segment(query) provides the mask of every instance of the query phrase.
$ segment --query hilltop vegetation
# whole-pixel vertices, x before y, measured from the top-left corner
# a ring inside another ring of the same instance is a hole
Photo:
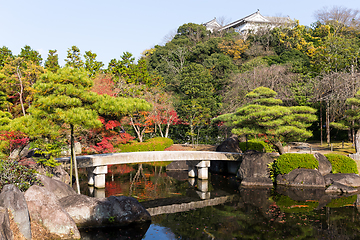
[[[239,129],[238,125],[212,121],[217,116],[236,112],[255,104],[247,95],[261,86],[277,93],[275,99],[282,102],[276,105],[276,109],[297,109],[303,114],[307,114],[302,109],[317,116],[303,122],[293,119],[291,124],[283,115],[281,127],[300,125],[303,140],[312,136],[318,141],[326,135],[328,143],[332,137],[355,141],[355,132],[358,128],[358,119],[353,117],[357,110],[356,93],[359,89],[360,25],[358,12],[341,8],[343,16],[350,12],[353,18],[338,18],[330,11],[320,10],[317,14],[318,20],[309,27],[303,25],[298,21],[274,28],[266,27],[242,35],[233,30],[209,32],[203,25],[188,23],[181,25],[172,39],[165,44],[144,51],[142,58],[136,62],[131,53],[125,52],[119,59],[113,58],[105,69],[103,63],[96,59],[97,55],[90,51],[81,52],[75,45],[69,48],[65,67],[59,67],[57,50],[50,50],[46,60],[28,45],[22,48],[19,55],[13,55],[11,50],[4,46],[0,50],[0,128],[4,142],[0,146],[2,154],[8,155],[15,147],[14,142],[23,142],[25,138],[35,146],[45,149],[59,148],[74,139],[82,143],[87,152],[98,153],[116,151],[118,145],[136,140],[140,142],[156,136],[169,137],[176,143],[215,143],[232,132],[266,139],[276,138],[275,144],[286,139],[270,133],[281,126],[268,124],[268,131],[256,130],[248,132]]]

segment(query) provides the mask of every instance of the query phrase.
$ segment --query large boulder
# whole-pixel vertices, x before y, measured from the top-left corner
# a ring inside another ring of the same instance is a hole
[[[39,223],[44,227],[49,230],[49,232],[57,235],[62,238],[73,239],[80,239],[80,234],[74,221],[71,217],[61,206],[55,194],[47,190],[46,188],[34,185],[26,191],[24,195],[27,202],[30,215],[31,219]]]
[[[20,232],[24,237],[26,239],[31,239],[31,229],[29,213],[26,201],[24,195],[14,184],[9,184],[4,186],[0,195],[0,206],[10,209],[14,218],[15,223],[17,224]]]
[[[62,182],[43,175],[38,174],[37,177],[37,179],[41,181],[46,189],[51,192],[55,195],[57,199],[60,199],[67,196],[77,194],[74,189],[69,186],[69,185]]]
[[[319,163],[318,172],[319,170],[320,174],[324,176],[330,173],[331,173],[332,169],[332,165],[325,156],[319,153],[315,153],[314,156],[317,160]]]
[[[8,212],[7,208],[1,207],[0,205],[0,240],[12,240],[13,238],[13,234],[10,228],[10,221]]]
[[[268,165],[272,162],[274,161],[268,154],[254,151],[248,151],[250,152],[245,152],[243,155],[242,161],[237,173],[237,177],[242,180],[246,178],[270,178],[270,173]]]
[[[240,153],[242,152],[239,146],[239,140],[237,136],[231,136],[231,137],[224,140],[216,149],[217,152],[235,152]]]
[[[336,182],[347,186],[354,187],[360,187],[360,176],[356,174],[352,173],[349,174],[345,173],[339,173],[335,174],[329,174],[324,176],[326,185],[330,185]]]
[[[302,187],[325,187],[325,182],[324,178],[320,173],[319,171],[312,169],[294,169],[294,170],[287,174],[282,175],[278,175],[276,179],[278,185],[284,185]]]
[[[83,195],[72,195],[61,199],[61,205],[71,216],[79,227],[94,227],[117,226],[123,226],[135,223],[150,221],[151,217],[144,207],[135,199],[131,197],[120,196],[120,197],[113,196],[102,199],[93,198]]]

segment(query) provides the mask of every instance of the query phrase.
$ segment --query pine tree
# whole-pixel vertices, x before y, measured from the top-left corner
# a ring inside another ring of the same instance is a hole
[[[77,171],[74,148],[74,143],[75,139],[74,132],[74,127],[79,126],[85,128],[96,128],[102,126],[99,115],[110,117],[119,118],[133,111],[147,110],[152,107],[144,101],[139,99],[128,99],[111,97],[107,95],[100,95],[90,90],[94,82],[88,76],[88,72],[84,69],[64,67],[58,70],[57,73],[48,72],[42,75],[40,79],[34,86],[36,93],[34,96],[34,102],[32,106],[29,110],[31,117],[40,121],[46,120],[48,125],[57,125],[58,127],[70,129],[71,155],[71,167],[73,161],[75,165],[75,173],[77,176]],[[79,192],[79,186],[77,182],[78,188]]]
[[[70,47],[67,52],[67,57],[65,60],[66,64],[64,65],[67,67],[79,68],[84,66],[83,62],[81,58],[80,50],[78,47],[74,46]]]
[[[45,62],[45,69],[49,70],[54,73],[58,72],[57,71],[60,67],[58,61],[58,57],[57,50],[49,50],[49,52],[47,60]]]
[[[285,153],[281,141],[299,141],[304,140],[312,136],[312,133],[306,129],[317,119],[314,114],[316,110],[312,108],[304,106],[294,106],[290,107],[282,106],[282,101],[279,99],[275,99],[277,93],[269,88],[263,87],[259,87],[247,94],[246,97],[250,102],[250,103],[239,108],[235,113],[225,114],[214,119],[215,122],[225,122],[226,125],[233,127],[232,132],[237,135],[242,136],[248,135],[251,136],[266,135],[269,141],[276,147],[277,147],[280,154]]]

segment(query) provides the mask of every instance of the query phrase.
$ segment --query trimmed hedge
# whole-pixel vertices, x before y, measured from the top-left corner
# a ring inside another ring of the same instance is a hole
[[[265,148],[265,152],[273,152],[274,150],[265,142],[261,140],[253,139],[252,140],[248,140],[247,145],[247,149],[246,146],[246,142],[240,142],[239,145],[240,148],[243,152],[247,150],[255,150],[263,153]]]
[[[329,153],[331,154],[326,154],[324,155],[329,161],[332,165],[332,173],[354,173],[358,174],[358,172],[357,165],[355,161],[349,157],[343,155],[335,154]]]
[[[151,151],[162,151],[167,148],[173,145],[173,140],[172,140],[168,138],[156,137],[157,138],[152,138],[147,140],[144,142],[136,142],[128,144],[121,145],[117,148],[119,148],[121,152],[132,152]]]
[[[282,174],[286,174],[290,172],[295,169],[301,168],[310,169],[317,169],[319,164],[316,158],[311,154],[303,154],[291,153],[287,153],[278,157],[278,158],[274,163],[274,167],[275,175]]]

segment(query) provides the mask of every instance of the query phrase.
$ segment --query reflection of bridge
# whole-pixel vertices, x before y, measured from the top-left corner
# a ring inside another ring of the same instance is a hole
[[[221,195],[212,198],[203,200],[194,198],[186,197],[160,199],[142,202],[141,203],[146,209],[150,214],[152,216],[163,214],[167,214],[188,211],[192,209],[203,208],[209,206],[214,206],[222,204],[226,202],[233,200],[240,195],[236,194],[230,195],[222,194],[218,194]],[[212,195],[216,195],[212,192],[211,193]]]
[[[213,160],[236,161],[240,159],[242,154],[240,153],[214,152],[206,151],[155,151],[151,152],[138,152],[116,153],[107,154],[87,155],[76,157],[79,168],[87,168],[88,170],[89,185],[95,185],[96,188],[105,188],[105,175],[107,172],[107,165],[154,162],[165,161],[185,161],[189,167],[189,177],[195,177],[196,175],[201,179],[208,179],[208,169],[210,166],[210,161]],[[56,159],[66,167],[69,165],[70,159],[69,157]]]

